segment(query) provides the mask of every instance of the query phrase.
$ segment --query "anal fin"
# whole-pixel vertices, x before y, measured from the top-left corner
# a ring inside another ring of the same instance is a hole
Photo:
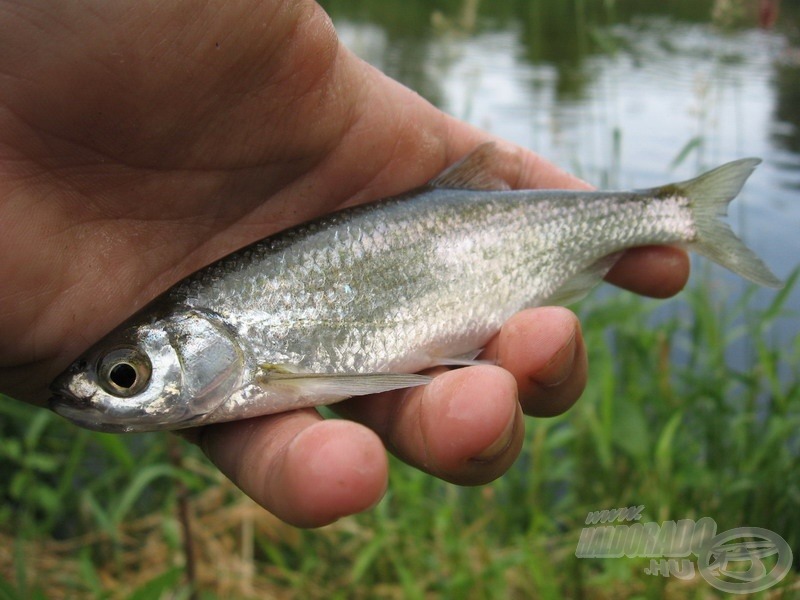
[[[496,364],[495,362],[486,360],[478,360],[477,358],[483,350],[483,347],[464,354],[452,357],[437,358],[434,364],[437,366],[464,366],[487,365],[492,365]]]
[[[542,302],[542,305],[556,305],[563,306],[576,302],[586,296],[602,279],[619,259],[623,252],[617,252],[601,258],[587,268],[571,277],[556,291]]]

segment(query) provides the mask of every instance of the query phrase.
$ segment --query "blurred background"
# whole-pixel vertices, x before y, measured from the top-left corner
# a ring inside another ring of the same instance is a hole
[[[742,526],[766,527],[783,537],[795,551],[795,569],[779,584],[755,597],[800,597],[800,473],[800,288],[797,284],[800,249],[800,2],[788,0],[382,0],[323,1],[345,46],[450,114],[536,151],[600,187],[642,188],[688,178],[729,160],[753,155],[765,159],[731,209],[732,227],[789,285],[782,291],[758,289],[704,261],[695,261],[690,287],[676,299],[652,302],[606,286],[575,308],[583,320],[591,364],[589,387],[578,407],[559,418],[527,421],[528,444],[508,475],[481,489],[443,484],[394,460],[389,491],[377,509],[319,530],[302,532],[282,524],[247,500],[192,447],[166,434],[115,436],[79,430],[49,413],[8,401],[0,401],[0,598],[415,598],[440,597],[501,598],[709,598],[718,593],[698,575],[688,580],[644,574],[649,558],[589,559],[574,556],[588,512],[644,504],[641,523],[712,517],[721,531]]]

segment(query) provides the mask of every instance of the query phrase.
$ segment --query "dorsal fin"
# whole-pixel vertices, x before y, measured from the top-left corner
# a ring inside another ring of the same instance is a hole
[[[494,142],[485,142],[458,161],[446,169],[427,184],[431,187],[438,188],[462,189],[495,191],[502,191],[511,189],[508,183],[502,179],[492,174],[492,165],[499,159]]]

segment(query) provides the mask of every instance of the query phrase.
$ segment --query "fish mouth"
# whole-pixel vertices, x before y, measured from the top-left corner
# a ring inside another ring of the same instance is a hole
[[[57,414],[80,426],[99,431],[104,431],[105,419],[94,419],[89,417],[99,415],[98,411],[92,407],[93,394],[86,397],[77,396],[70,390],[70,373],[68,371],[63,373],[52,382],[49,390],[53,394],[48,401],[49,408]]]
[[[124,417],[116,418],[92,406],[90,398],[84,399],[76,398],[68,394],[56,394],[49,399],[49,408],[58,415],[81,427],[103,433],[133,433],[154,431],[164,429],[164,426],[156,423],[140,422]]]
[[[56,394],[49,399],[49,408],[57,414],[77,425],[95,431],[109,433],[123,433],[141,431],[129,423],[122,423],[110,422],[108,416],[91,407],[88,400],[77,399],[70,396]]]

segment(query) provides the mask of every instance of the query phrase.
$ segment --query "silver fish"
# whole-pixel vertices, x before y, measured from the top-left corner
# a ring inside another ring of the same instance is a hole
[[[414,373],[434,365],[467,365],[510,316],[526,307],[568,303],[586,294],[607,272],[624,249],[641,245],[682,244],[756,283],[777,288],[782,284],[720,219],[760,160],[751,158],[732,162],[687,182],[634,192],[511,190],[486,174],[497,157],[491,144],[484,144],[422,188],[404,195],[340,211],[257,242],[218,261],[175,285],[92,347],[52,383],[52,409],[76,423],[95,430],[120,432],[183,428],[332,403],[348,397],[424,384],[430,379]]]

